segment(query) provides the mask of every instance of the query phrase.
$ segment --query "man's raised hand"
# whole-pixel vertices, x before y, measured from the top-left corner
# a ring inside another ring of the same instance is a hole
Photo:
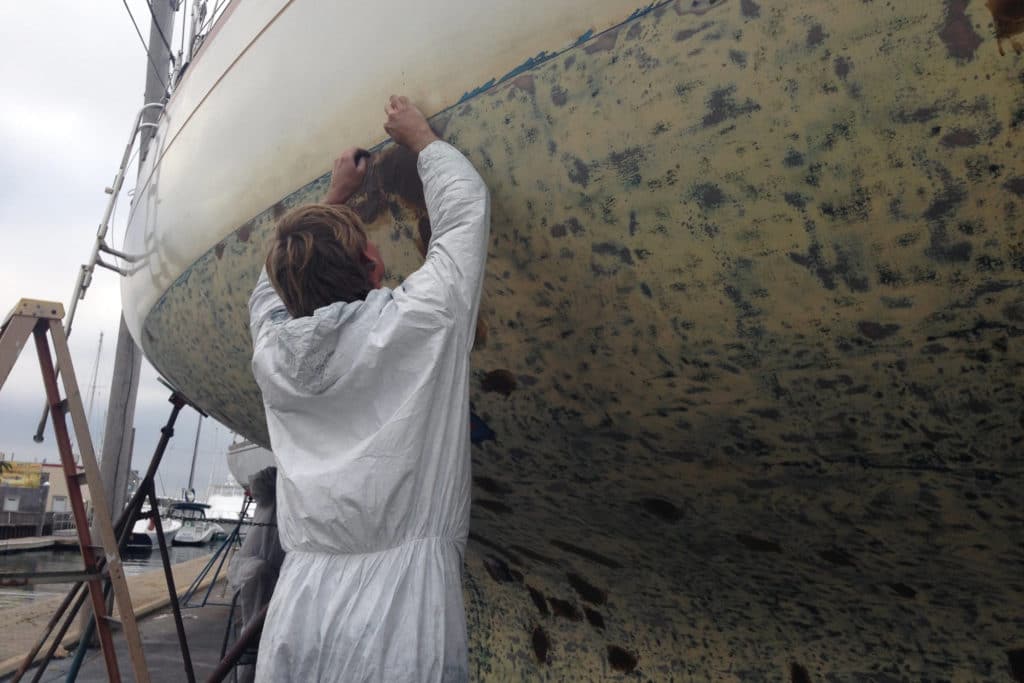
[[[423,149],[431,143],[439,139],[430,126],[422,112],[405,97],[392,95],[385,106],[385,112],[387,119],[384,125],[385,130],[397,144],[404,146],[418,154]]]
[[[335,159],[330,185],[323,202],[327,204],[343,204],[357,191],[361,188],[370,163],[371,154],[360,148],[352,147],[345,150]]]

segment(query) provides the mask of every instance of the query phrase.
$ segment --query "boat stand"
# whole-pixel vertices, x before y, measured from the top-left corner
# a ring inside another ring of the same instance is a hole
[[[253,498],[246,493],[238,521],[232,530],[194,580],[182,597],[181,601],[185,608],[199,608],[209,605],[234,607],[234,600],[230,603],[214,602],[210,601],[210,596],[232,549],[241,546],[241,529]],[[192,601],[200,590],[202,583],[216,564],[213,577],[200,601],[196,605]]]
[[[24,659],[13,680],[19,682],[73,599],[73,593],[81,593],[72,614],[77,613],[86,596],[90,598],[109,681],[120,683],[121,677],[113,642],[111,623],[121,623],[137,682],[146,683],[150,680],[133,608],[120,557],[120,551],[94,451],[63,324],[64,310],[61,303],[22,299],[0,325],[0,388],[4,384],[30,337],[34,339],[48,404],[76,526],[80,551],[84,565],[83,572],[7,573],[4,578],[33,581],[74,580],[78,581],[48,623],[43,636]],[[102,542],[102,546],[94,546],[81,490],[83,484],[89,487],[94,507],[94,524]],[[85,473],[78,473],[66,420],[70,414]],[[116,620],[107,613],[106,590],[112,590],[116,599],[120,619]],[[48,662],[70,622],[70,618],[46,655]],[[61,399],[58,373],[67,397]],[[36,675],[35,681],[42,676],[42,668]]]
[[[213,673],[207,678],[206,683],[220,683],[240,664],[255,664],[255,655],[269,608],[269,603],[261,610],[245,628],[234,643],[229,652],[227,648],[238,594],[232,602],[232,611],[229,617],[228,626],[222,646],[222,659],[218,664]],[[245,660],[247,656],[252,660]]]
[[[160,555],[186,676],[189,683],[196,682],[176,588],[169,556],[169,552],[160,517],[155,485],[155,478],[168,444],[174,433],[174,426],[181,410],[188,405],[205,417],[205,413],[192,403],[183,395],[161,379],[160,381],[172,391],[168,400],[173,406],[167,422],[161,429],[161,435],[147,470],[134,494],[118,520],[118,540],[121,548],[125,548],[137,520],[149,518],[156,532]],[[75,681],[87,648],[80,646],[77,650],[68,675],[68,681]],[[85,644],[90,641],[95,622],[91,620],[79,643]],[[147,501],[150,509],[144,513],[140,510]]]

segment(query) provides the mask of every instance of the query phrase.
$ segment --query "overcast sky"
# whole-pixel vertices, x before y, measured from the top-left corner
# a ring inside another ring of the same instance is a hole
[[[147,58],[123,5],[117,1],[33,0],[29,2],[4,2],[0,34],[0,265],[0,315],[5,315],[21,297],[63,301],[66,307],[80,264],[87,260],[108,198],[103,189],[112,183],[135,115],[142,104]],[[86,299],[80,303],[70,344],[87,411],[92,401],[91,422],[97,453],[106,413],[120,310],[118,275],[98,268]],[[30,345],[0,393],[0,451],[21,460],[56,461],[58,457],[51,429],[41,445],[31,440],[45,401],[36,356]],[[144,360],[135,425],[137,429],[133,469],[145,470],[169,411],[168,391],[157,382],[155,372]],[[160,486],[170,495],[187,483],[197,421],[195,411],[183,411],[161,469]],[[203,422],[195,487],[201,498],[209,481],[220,482],[229,476],[223,455],[233,434],[210,418]],[[121,247],[129,199],[123,191],[113,226],[115,247]],[[150,14],[144,0],[128,0],[145,38],[149,36]],[[135,169],[126,177],[125,192],[135,187]],[[100,332],[104,337],[98,369],[95,361]],[[171,44],[179,46],[180,18]],[[91,401],[94,370],[97,374],[95,399]]]

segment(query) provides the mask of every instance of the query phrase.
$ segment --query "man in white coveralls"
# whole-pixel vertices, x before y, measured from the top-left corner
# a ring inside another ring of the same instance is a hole
[[[337,159],[325,203],[293,209],[280,220],[263,271],[249,302],[254,374],[263,395],[269,436],[278,467],[277,514],[281,541],[287,553],[260,642],[256,680],[267,683],[285,681],[464,681],[468,679],[467,642],[461,575],[470,517],[469,362],[485,264],[490,218],[488,189],[467,158],[435,135],[421,112],[404,97],[389,98],[385,128],[395,142],[416,152],[432,233],[424,264],[394,289],[382,287],[383,263],[357,215],[343,203],[360,187],[368,165],[365,152],[349,149]]]

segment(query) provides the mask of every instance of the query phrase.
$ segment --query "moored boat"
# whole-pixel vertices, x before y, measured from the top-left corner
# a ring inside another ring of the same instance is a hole
[[[127,544],[129,550],[144,552],[159,547],[155,523],[152,519],[140,519],[135,522]],[[165,543],[169,546],[174,542],[176,535],[182,526],[181,520],[170,517],[161,509],[161,527],[163,532]],[[148,506],[143,506],[142,513],[148,512]]]
[[[224,529],[217,523],[206,518],[205,512],[210,506],[206,504],[190,502],[183,502],[172,505],[169,511],[170,518],[179,521],[181,525],[173,539],[174,545],[204,545],[216,539],[218,535],[224,535]]]

